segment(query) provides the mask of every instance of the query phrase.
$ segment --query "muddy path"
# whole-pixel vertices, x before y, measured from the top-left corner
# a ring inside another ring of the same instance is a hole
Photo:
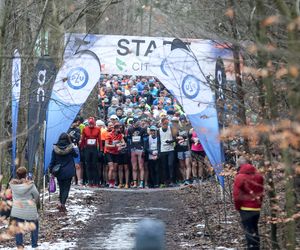
[[[132,249],[134,246],[135,231],[137,222],[146,217],[158,219],[164,222],[166,227],[166,239],[167,249],[186,249],[186,247],[180,247],[179,233],[183,230],[182,226],[186,218],[186,206],[178,194],[179,190],[170,190],[150,191],[150,192],[138,190],[134,191],[100,190],[102,199],[97,211],[91,219],[89,224],[77,241],[77,249]]]

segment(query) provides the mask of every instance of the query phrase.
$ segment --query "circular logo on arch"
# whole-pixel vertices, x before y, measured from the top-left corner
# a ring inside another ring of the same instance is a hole
[[[200,88],[200,80],[195,77],[196,76],[190,75],[188,75],[184,77],[182,84],[182,90],[184,94],[187,98],[191,99],[195,98],[199,94]]]
[[[68,73],[67,78],[68,78],[67,82],[69,86],[70,87],[76,90],[83,88],[88,82],[88,78],[89,78],[87,71],[84,68],[80,67],[76,67],[78,68],[74,68]]]

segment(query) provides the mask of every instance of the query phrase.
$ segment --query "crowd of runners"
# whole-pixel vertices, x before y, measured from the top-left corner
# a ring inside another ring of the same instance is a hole
[[[197,183],[210,177],[213,173],[203,148],[196,134],[180,106],[172,96],[157,79],[151,77],[119,76],[104,76],[99,86],[99,118],[78,116],[68,131],[74,144],[78,146],[79,156],[75,159],[76,173],[76,185],[87,185],[91,187],[130,188],[152,188],[181,185],[187,185],[193,183]]]

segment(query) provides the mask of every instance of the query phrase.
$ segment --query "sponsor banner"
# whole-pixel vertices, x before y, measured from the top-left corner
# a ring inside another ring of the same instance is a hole
[[[159,78],[159,79],[164,85],[174,96],[183,108],[196,132],[211,163],[219,179],[221,185],[224,186],[224,178],[219,175],[223,168],[223,159],[224,159],[219,138],[219,129],[217,113],[215,105],[215,100],[212,88],[213,83],[210,79],[210,73],[215,73],[215,64],[203,64],[183,42],[178,39],[174,39],[171,50],[168,54],[163,50],[157,50],[153,56],[157,58],[163,58],[160,65],[151,65],[150,71]],[[203,46],[208,52],[211,46],[209,42],[205,45],[203,43]]]
[[[18,115],[19,103],[21,87],[21,60],[20,55],[17,49],[14,52],[14,56],[12,62],[12,156],[11,171],[11,175],[14,179],[16,176],[16,157],[17,139],[16,141],[17,135]]]
[[[170,53],[171,49],[171,45],[174,38],[162,37],[151,37],[129,36],[84,34],[72,34],[66,34],[65,39],[66,47],[64,57],[66,58],[71,57],[75,53],[82,50],[89,50],[95,53],[101,61],[101,74],[142,75],[147,76],[152,74],[149,71],[150,65],[156,64],[160,66],[161,58],[153,58],[149,61],[154,51],[159,50],[164,50],[165,53]],[[190,47],[196,57],[206,58],[206,60],[214,60],[214,58],[209,58],[212,56],[210,52],[213,42],[208,40],[194,39],[183,39],[186,45]],[[209,51],[206,50],[208,42],[210,44]]]
[[[28,118],[28,163],[29,173],[32,174],[33,168],[35,161],[35,157],[39,142],[42,128],[46,117],[46,112],[55,78],[56,72],[56,67],[53,60],[48,57],[43,57],[38,60],[34,71],[29,91]]]
[[[51,158],[51,153],[53,146],[57,141],[61,133],[67,131],[80,109],[82,105],[86,100],[99,80],[100,78],[100,63],[95,54],[89,51],[81,51],[76,54],[66,59],[63,64],[56,77],[47,111],[45,142],[45,152],[44,171],[47,171]]]

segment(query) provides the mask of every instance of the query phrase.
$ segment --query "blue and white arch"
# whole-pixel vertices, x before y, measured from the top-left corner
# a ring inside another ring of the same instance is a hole
[[[44,171],[46,172],[51,159],[51,153],[53,146],[53,144],[57,142],[59,136],[62,132],[66,132],[88,97],[99,80],[100,78],[100,62],[96,54],[88,50],[83,50],[72,56],[67,58],[63,65],[60,69],[56,77],[47,111],[45,142],[45,150]]]

